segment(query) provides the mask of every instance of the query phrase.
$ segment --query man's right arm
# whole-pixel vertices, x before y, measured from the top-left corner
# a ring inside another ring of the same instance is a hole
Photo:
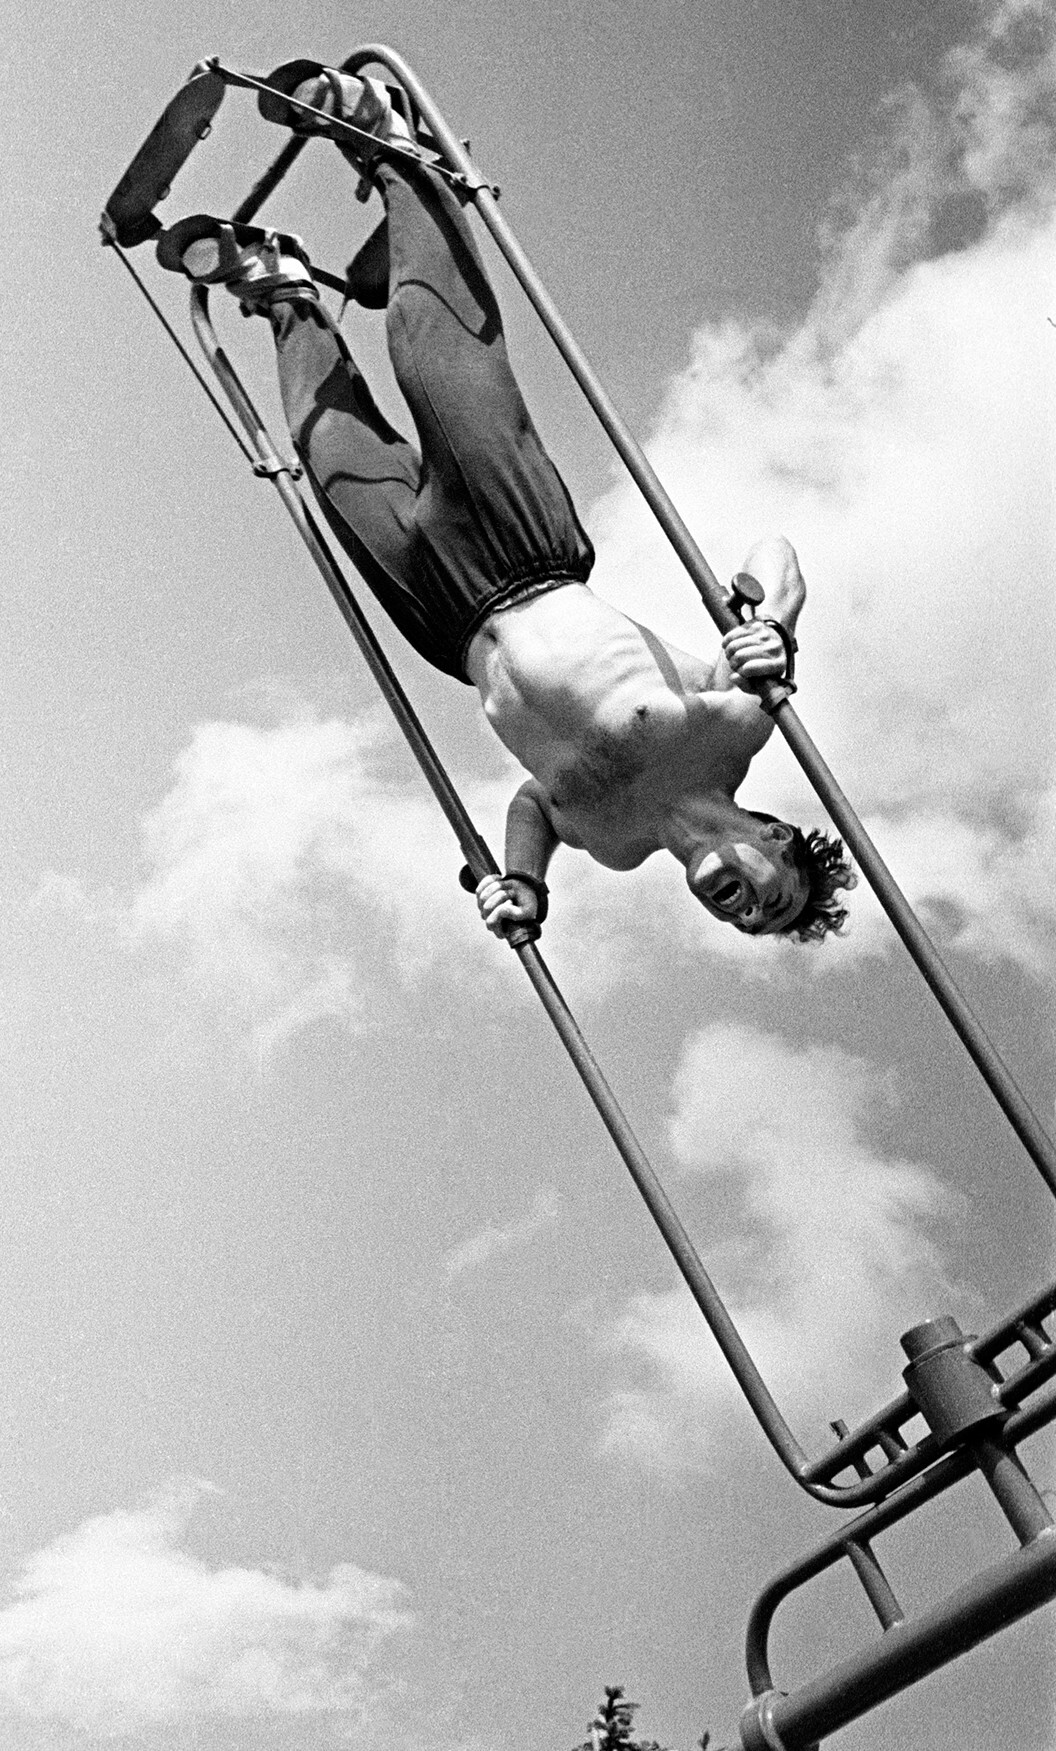
[[[485,877],[477,887],[478,906],[488,929],[501,936],[508,925],[534,921],[539,915],[542,895],[533,883],[545,891],[545,876],[554,850],[561,839],[551,819],[549,800],[536,779],[530,777],[512,797],[507,814],[505,844],[505,868],[519,874]],[[519,875],[530,877],[531,881],[519,879]]]
[[[537,779],[530,778],[523,783],[509,803],[506,822],[505,859],[507,868],[522,870],[540,880],[544,879],[553,853],[561,839],[553,823],[549,799]]]

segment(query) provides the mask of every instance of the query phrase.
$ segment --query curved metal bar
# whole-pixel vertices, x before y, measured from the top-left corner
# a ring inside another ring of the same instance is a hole
[[[871,1545],[871,1541],[977,1470],[987,1473],[971,1443],[945,1456],[882,1503],[870,1509],[772,1579],[759,1594],[751,1610],[746,1633],[746,1662],[750,1688],[759,1705],[742,1723],[745,1745],[752,1751],[762,1721],[790,1751],[799,1751],[970,1647],[1056,1595],[1052,1525],[1044,1508],[1016,1533],[1025,1547],[905,1626],[888,1620],[884,1631],[904,1630],[914,1657],[923,1662],[908,1679],[900,1676],[900,1665],[875,1648],[858,1655],[786,1699],[774,1689],[768,1651],[769,1633],[778,1607],[796,1591],[845,1558],[854,1562],[853,1546]],[[1056,1418],[1056,1387],[1050,1385],[1033,1406],[1015,1411],[1003,1425],[1000,1445],[1004,1458],[1013,1460],[1020,1444]],[[810,1708],[841,1709],[857,1695],[851,1714],[810,1714]],[[1034,1555],[1023,1565],[1026,1551],[1048,1550],[1036,1571]],[[795,1704],[791,1712],[784,1711],[785,1700]],[[1014,1529],[1016,1516],[1004,1511]],[[1016,1603],[1024,1586],[1022,1607]]]
[[[807,1555],[779,1572],[758,1595],[750,1612],[746,1634],[746,1665],[752,1696],[762,1696],[774,1687],[768,1652],[769,1631],[778,1608],[786,1598],[846,1557],[848,1542],[871,1543],[875,1537],[972,1473],[974,1465],[966,1452],[959,1451],[945,1457],[927,1473],[912,1480],[899,1493],[851,1521]]]
[[[820,1741],[1029,1614],[1056,1597],[1056,1532],[1050,1530],[969,1580],[946,1599],[909,1621],[892,1625],[878,1642],[786,1696],[771,1690],[750,1706],[740,1722],[744,1751],[808,1751]]]
[[[857,1451],[862,1437],[889,1425],[895,1414],[917,1414],[906,1393],[820,1460],[810,1461],[779,1408],[542,957],[526,931],[508,938],[546,1011],[761,1428],[788,1472],[816,1500],[838,1508],[856,1508],[888,1494],[934,1460],[934,1443],[923,1442],[881,1472],[844,1486],[831,1482],[832,1476],[851,1465],[850,1449]],[[499,871],[491,852],[474,825],[332,553],[326,538],[217,337],[209,313],[209,288],[196,285],[191,292],[192,322],[197,339],[250,442],[258,475],[270,479],[295,524],[458,840],[459,847],[477,878]],[[977,1344],[991,1356],[1014,1337],[1016,1325],[1050,1310],[1056,1299],[1056,1288],[1023,1305]],[[1018,1432],[1018,1419],[1012,1418],[1007,1427]]]
[[[1056,1595],[1056,1532],[1049,1523],[1025,1536],[1022,1548],[907,1624],[868,1541],[973,1470],[979,1456],[961,1449],[932,1464],[933,1447],[926,1441],[876,1475],[843,1489],[828,1482],[833,1462],[850,1463],[847,1447],[873,1436],[898,1439],[897,1421],[913,1408],[906,1394],[823,1460],[810,1464],[778,1409],[533,942],[522,932],[509,938],[764,1431],[791,1474],[817,1499],[844,1506],[894,1491],[827,1544],[773,1581],[756,1602],[748,1628],[748,1671],[755,1699],[741,1721],[744,1751],[803,1751]],[[497,868],[459,799],[280,455],[218,342],[208,317],[208,292],[195,288],[191,313],[198,338],[257,453],[256,471],[272,480],[304,539],[477,876]],[[807,772],[842,830],[911,953],[1051,1189],[1056,1190],[1052,1146],[977,1023],[813,745],[789,708],[784,690],[771,688],[765,701]],[[858,1570],[886,1632],[879,1642],[787,1696],[773,1689],[767,1654],[768,1632],[777,1606],[793,1590],[843,1557]],[[1000,1389],[1011,1403],[1053,1372],[1053,1346],[1041,1323],[1054,1298],[1051,1289],[972,1346],[982,1357],[995,1358],[1014,1341],[1028,1349],[1028,1366]],[[363,49],[345,65],[351,70],[377,59],[401,80],[453,163],[464,157],[467,185],[482,212],[494,198],[405,64],[387,50]],[[717,625],[732,620],[716,581],[686,533],[691,550],[684,561]],[[1056,1391],[1050,1388],[1033,1407],[1013,1413],[1005,1422],[1004,1439],[1010,1445],[1056,1415]],[[677,512],[674,532],[646,486],[643,491],[679,551]],[[930,1463],[923,1475],[906,1475]]]
[[[387,68],[407,91],[447,159],[461,175],[481,217],[522,286],[671,543],[719,630],[725,633],[737,624],[720,584],[671,499],[580,348],[501,213],[491,184],[483,177],[407,61],[386,45],[370,44],[356,50],[342,65],[350,73],[374,62]],[[767,683],[760,696],[877,895],[890,920],[1049,1189],[1056,1195],[1056,1145],[1035,1113],[916,916],[849,801],[777,683]]]

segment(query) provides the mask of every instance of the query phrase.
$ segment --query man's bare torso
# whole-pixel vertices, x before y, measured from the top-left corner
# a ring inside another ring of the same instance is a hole
[[[708,661],[678,650],[602,601],[585,585],[567,585],[493,614],[471,642],[466,667],[481,696],[485,712],[497,735],[538,781],[555,831],[565,843],[584,848],[609,868],[633,868],[663,843],[658,830],[670,801],[687,792],[732,795],[770,729],[755,700],[731,688],[724,660]]]

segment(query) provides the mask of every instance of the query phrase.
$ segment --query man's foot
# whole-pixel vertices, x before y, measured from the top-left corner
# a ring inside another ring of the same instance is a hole
[[[181,272],[196,284],[222,284],[238,299],[244,312],[265,311],[277,302],[299,299],[318,301],[318,291],[311,278],[309,258],[302,240],[290,234],[220,220],[200,213],[183,220],[160,234],[156,252],[160,266],[170,271]]]
[[[319,135],[333,140],[357,168],[363,168],[377,156],[379,146],[386,146],[418,156],[418,151],[405,118],[396,111],[384,82],[374,78],[360,78],[303,59],[281,65],[266,77],[269,90],[261,92],[257,104],[262,116],[299,134]]]

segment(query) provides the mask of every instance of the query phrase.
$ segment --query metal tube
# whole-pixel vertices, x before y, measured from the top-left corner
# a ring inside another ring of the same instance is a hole
[[[745,1645],[747,1671],[752,1695],[759,1696],[773,1688],[768,1651],[769,1632],[777,1609],[791,1594],[847,1557],[848,1540],[871,1543],[877,1536],[973,1473],[972,1458],[964,1450],[945,1456],[925,1474],[915,1477],[896,1495],[871,1508],[806,1555],[775,1575],[756,1598],[749,1616]]]
[[[234,223],[250,223],[260,208],[278,186],[308,143],[308,136],[293,136],[285,144],[273,162],[263,174],[232,215]]]
[[[1007,1450],[998,1440],[983,1436],[969,1443],[969,1451],[1022,1545],[1027,1545],[1042,1534],[1053,1531],[1053,1522],[1045,1503],[1014,1452]]]
[[[750,1614],[746,1634],[746,1663],[751,1691],[756,1698],[773,1689],[768,1653],[769,1632],[777,1609],[793,1593],[848,1556],[852,1560],[850,1545],[867,1546],[878,1536],[980,1469],[987,1472],[974,1446],[963,1446],[939,1459],[925,1474],[914,1477],[892,1496],[858,1516],[852,1523],[772,1578],[756,1599]],[[1051,1523],[1043,1500],[1039,1497],[1014,1451],[1016,1445],[1056,1418],[1056,1389],[1050,1385],[1029,1410],[1021,1409],[1008,1417],[997,1458],[1014,1463],[1026,1493],[1016,1484],[1016,1510],[1022,1523],[1016,1527],[1028,1543],[1050,1531]]]
[[[465,178],[479,214],[521,284],[683,564],[720,632],[730,631],[737,623],[715,576],[676,507],[593,370],[500,211],[495,195],[409,65],[394,51],[376,43],[357,50],[343,65],[351,73],[374,61],[389,68],[415,101],[444,155]],[[1033,1110],[906,900],[862,823],[777,683],[769,683],[760,696],[841,833],[909,952],[1039,1172],[1056,1196],[1056,1146]]]
[[[800,1482],[808,1460],[767,1387],[689,1237],[602,1074],[584,1038],[536,948],[530,946],[517,951],[529,977],[684,1278],[763,1431],[790,1473]],[[840,1491],[813,1488],[811,1493],[826,1501],[841,1501]]]
[[[849,1538],[845,1544],[846,1554],[884,1630],[904,1621],[904,1613],[883,1569],[875,1555],[868,1541]]]
[[[1056,1594],[1056,1535],[1049,1531],[968,1581],[948,1598],[911,1621],[889,1628],[880,1642],[841,1663],[787,1697],[772,1691],[751,1705],[742,1724],[742,1741],[747,1746],[759,1744],[759,1727],[770,1734],[762,1742],[785,1751],[801,1751],[838,1730],[1052,1599]]]

